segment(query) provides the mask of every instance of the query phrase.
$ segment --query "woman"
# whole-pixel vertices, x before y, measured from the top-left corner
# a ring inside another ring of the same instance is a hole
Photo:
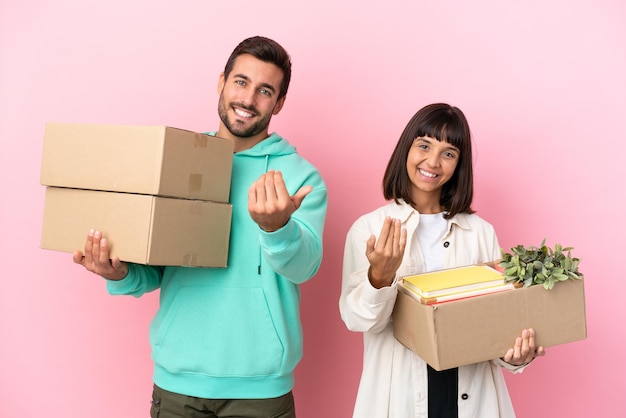
[[[391,316],[397,293],[398,278],[406,275],[491,261],[500,257],[498,240],[492,226],[475,214],[471,207],[473,192],[471,137],[467,121],[460,109],[444,104],[431,104],[418,111],[406,126],[390,158],[383,180],[383,195],[390,203],[359,218],[348,232],[345,249],[340,307],[342,318],[350,330],[364,333],[364,356],[363,369],[353,418],[459,417],[515,417],[501,370],[501,367],[518,372],[536,356],[545,354],[543,347],[535,347],[533,329],[524,330],[503,358],[438,372],[431,368],[417,355],[400,344],[393,336]]]

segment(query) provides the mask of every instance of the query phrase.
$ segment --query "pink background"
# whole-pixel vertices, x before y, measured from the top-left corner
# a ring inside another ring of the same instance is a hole
[[[45,416],[102,418],[147,416],[152,382],[147,326],[158,305],[158,292],[139,299],[107,296],[103,280],[74,265],[69,254],[38,249],[45,188],[38,183],[44,125],[45,121],[163,125],[201,131],[218,127],[216,82],[230,51],[245,37],[260,33],[280,41],[293,56],[294,74],[286,106],[269,127],[291,140],[321,171],[330,187],[324,263],[318,276],[301,288],[306,355],[297,370],[296,401],[300,418],[350,417],[360,373],[362,352],[361,335],[347,332],[337,312],[344,236],[355,217],[382,204],[380,181],[390,152],[406,122],[419,107],[440,100],[459,106],[469,118],[475,140],[476,210],[497,228],[502,246],[537,245],[544,239],[574,247],[586,277],[588,339],[552,348],[522,375],[505,376],[519,417],[617,417],[624,404],[620,381],[626,370],[623,359],[626,285],[621,270],[624,178],[624,113],[626,109],[626,6],[622,0],[430,1],[354,1],[320,0],[301,4],[292,0],[270,1],[55,0],[0,1],[0,258],[0,416],[25,418]]]

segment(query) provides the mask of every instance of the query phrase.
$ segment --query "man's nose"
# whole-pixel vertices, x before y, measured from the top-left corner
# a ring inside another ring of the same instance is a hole
[[[240,94],[240,99],[243,104],[248,106],[252,106],[253,105],[255,101],[256,93],[253,89],[246,89]]]

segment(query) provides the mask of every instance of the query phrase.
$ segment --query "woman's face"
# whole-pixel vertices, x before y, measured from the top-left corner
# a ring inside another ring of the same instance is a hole
[[[407,156],[407,168],[408,176],[412,184],[411,191],[414,201],[420,200],[429,195],[438,199],[440,195],[443,185],[448,182],[453,175],[457,166],[460,156],[460,150],[454,146],[446,142],[442,142],[434,138],[428,137],[419,137],[415,138]]]

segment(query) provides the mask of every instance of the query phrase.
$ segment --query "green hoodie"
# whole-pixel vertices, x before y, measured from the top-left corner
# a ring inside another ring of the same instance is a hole
[[[159,267],[129,264],[129,275],[121,281],[107,281],[108,293],[138,295],[160,288],[160,307],[150,326],[150,340],[155,368],[153,382],[165,390],[190,396],[217,399],[270,398],[281,396],[293,388],[294,370],[302,356],[302,331],[299,309],[300,297],[299,284],[308,280],[318,271],[322,257],[322,237],[327,205],[327,188],[317,169],[297,154],[295,148],[275,133],[253,147],[234,155],[230,198],[233,206],[233,212],[227,268]],[[282,229],[269,233],[262,231],[249,215],[247,207],[248,188],[260,175],[270,169],[282,172],[289,193],[293,195],[301,186],[310,185],[314,190],[304,198],[301,206]]]

